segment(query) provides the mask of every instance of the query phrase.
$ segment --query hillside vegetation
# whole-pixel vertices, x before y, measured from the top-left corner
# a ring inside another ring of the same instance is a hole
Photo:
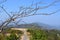
[[[27,29],[27,33],[30,40],[60,40],[60,30],[52,29],[47,29],[41,25],[40,25],[34,23],[30,24],[23,24],[13,28],[23,28],[21,29],[26,28]],[[21,35],[25,35],[23,36],[25,37],[27,36],[23,33],[26,31],[23,32],[19,30],[11,30],[11,28],[9,28],[5,29],[1,34],[0,32],[0,40],[21,40]],[[49,27],[49,26],[48,25],[48,27]],[[7,34],[8,34],[8,35],[7,36]],[[24,38],[23,37],[23,39],[24,39]],[[26,39],[27,38],[25,38],[25,39]]]
[[[28,29],[27,32],[31,33],[29,34],[30,36],[30,40],[60,40],[60,31],[56,30],[48,30],[36,29]]]
[[[1,34],[0,32],[0,40],[20,40],[21,38],[21,34],[22,36],[23,32],[19,30],[15,30],[8,29],[4,30]]]

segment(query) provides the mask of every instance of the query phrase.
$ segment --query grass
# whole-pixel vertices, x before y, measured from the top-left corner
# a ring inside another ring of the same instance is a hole
[[[56,35],[59,34],[60,35],[60,32],[56,30],[47,30],[35,29],[28,29],[27,32],[29,32],[31,36],[30,39],[31,40],[60,40],[60,36],[58,36]]]
[[[0,40],[9,40],[7,39],[11,40],[9,39],[14,38],[12,40],[15,38],[20,38],[23,33],[23,32],[19,30],[15,30],[7,29],[2,32],[4,33],[0,33]],[[7,36],[6,34],[11,34]]]

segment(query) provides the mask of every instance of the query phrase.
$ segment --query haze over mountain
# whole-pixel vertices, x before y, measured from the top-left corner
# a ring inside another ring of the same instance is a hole
[[[60,30],[60,27],[59,29],[60,26],[50,26],[50,25],[42,23],[30,23],[26,24],[20,24],[17,26],[18,25],[13,25],[13,24],[8,26],[8,27],[12,27],[21,28],[33,28],[33,27],[45,29],[50,29],[48,30],[53,29],[55,29]]]

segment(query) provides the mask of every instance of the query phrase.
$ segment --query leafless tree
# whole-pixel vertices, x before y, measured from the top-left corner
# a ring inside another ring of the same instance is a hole
[[[5,20],[5,21],[1,23],[0,28],[1,26],[1,30],[2,32],[4,27],[5,27],[12,22],[13,24],[14,22],[17,26],[19,24],[17,23],[23,20],[21,18],[26,17],[38,15],[50,15],[54,14],[59,11],[60,11],[60,9],[57,10],[53,12],[49,13],[39,13],[41,12],[38,13],[39,10],[47,8],[54,5],[56,3],[60,1],[60,0],[55,0],[55,1],[51,3],[48,5],[41,7],[37,5],[43,3],[41,2],[36,3],[34,4],[32,3],[31,5],[27,7],[21,6],[18,12],[14,13],[15,12],[11,12],[11,16],[10,13],[6,11],[6,9],[2,6],[0,6],[0,7],[9,17],[9,18]],[[5,0],[1,2],[0,3],[1,4],[7,1],[8,0]],[[17,21],[18,18],[19,18],[21,19]],[[34,6],[34,7],[33,8],[33,6]],[[13,14],[12,15],[12,13],[13,13]],[[23,21],[23,22],[24,22],[25,21]]]

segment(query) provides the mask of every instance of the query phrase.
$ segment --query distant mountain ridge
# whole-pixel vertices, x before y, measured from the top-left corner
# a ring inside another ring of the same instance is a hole
[[[14,25],[10,25],[7,27],[13,27],[14,26],[16,28],[31,28],[36,27],[37,28],[48,29],[48,30],[52,29],[56,29],[56,27],[55,26],[51,26],[47,24],[41,23],[30,23],[28,24],[19,24],[18,26]],[[58,28],[57,27],[57,29],[58,29]]]
[[[53,29],[55,29],[60,30],[60,26],[51,26],[47,24],[35,22],[36,23],[32,23],[24,24],[19,24],[18,26],[14,24],[15,25],[12,24],[7,26],[7,28],[12,28],[10,27],[19,28],[35,28],[33,27],[37,28],[48,29],[48,30]]]

